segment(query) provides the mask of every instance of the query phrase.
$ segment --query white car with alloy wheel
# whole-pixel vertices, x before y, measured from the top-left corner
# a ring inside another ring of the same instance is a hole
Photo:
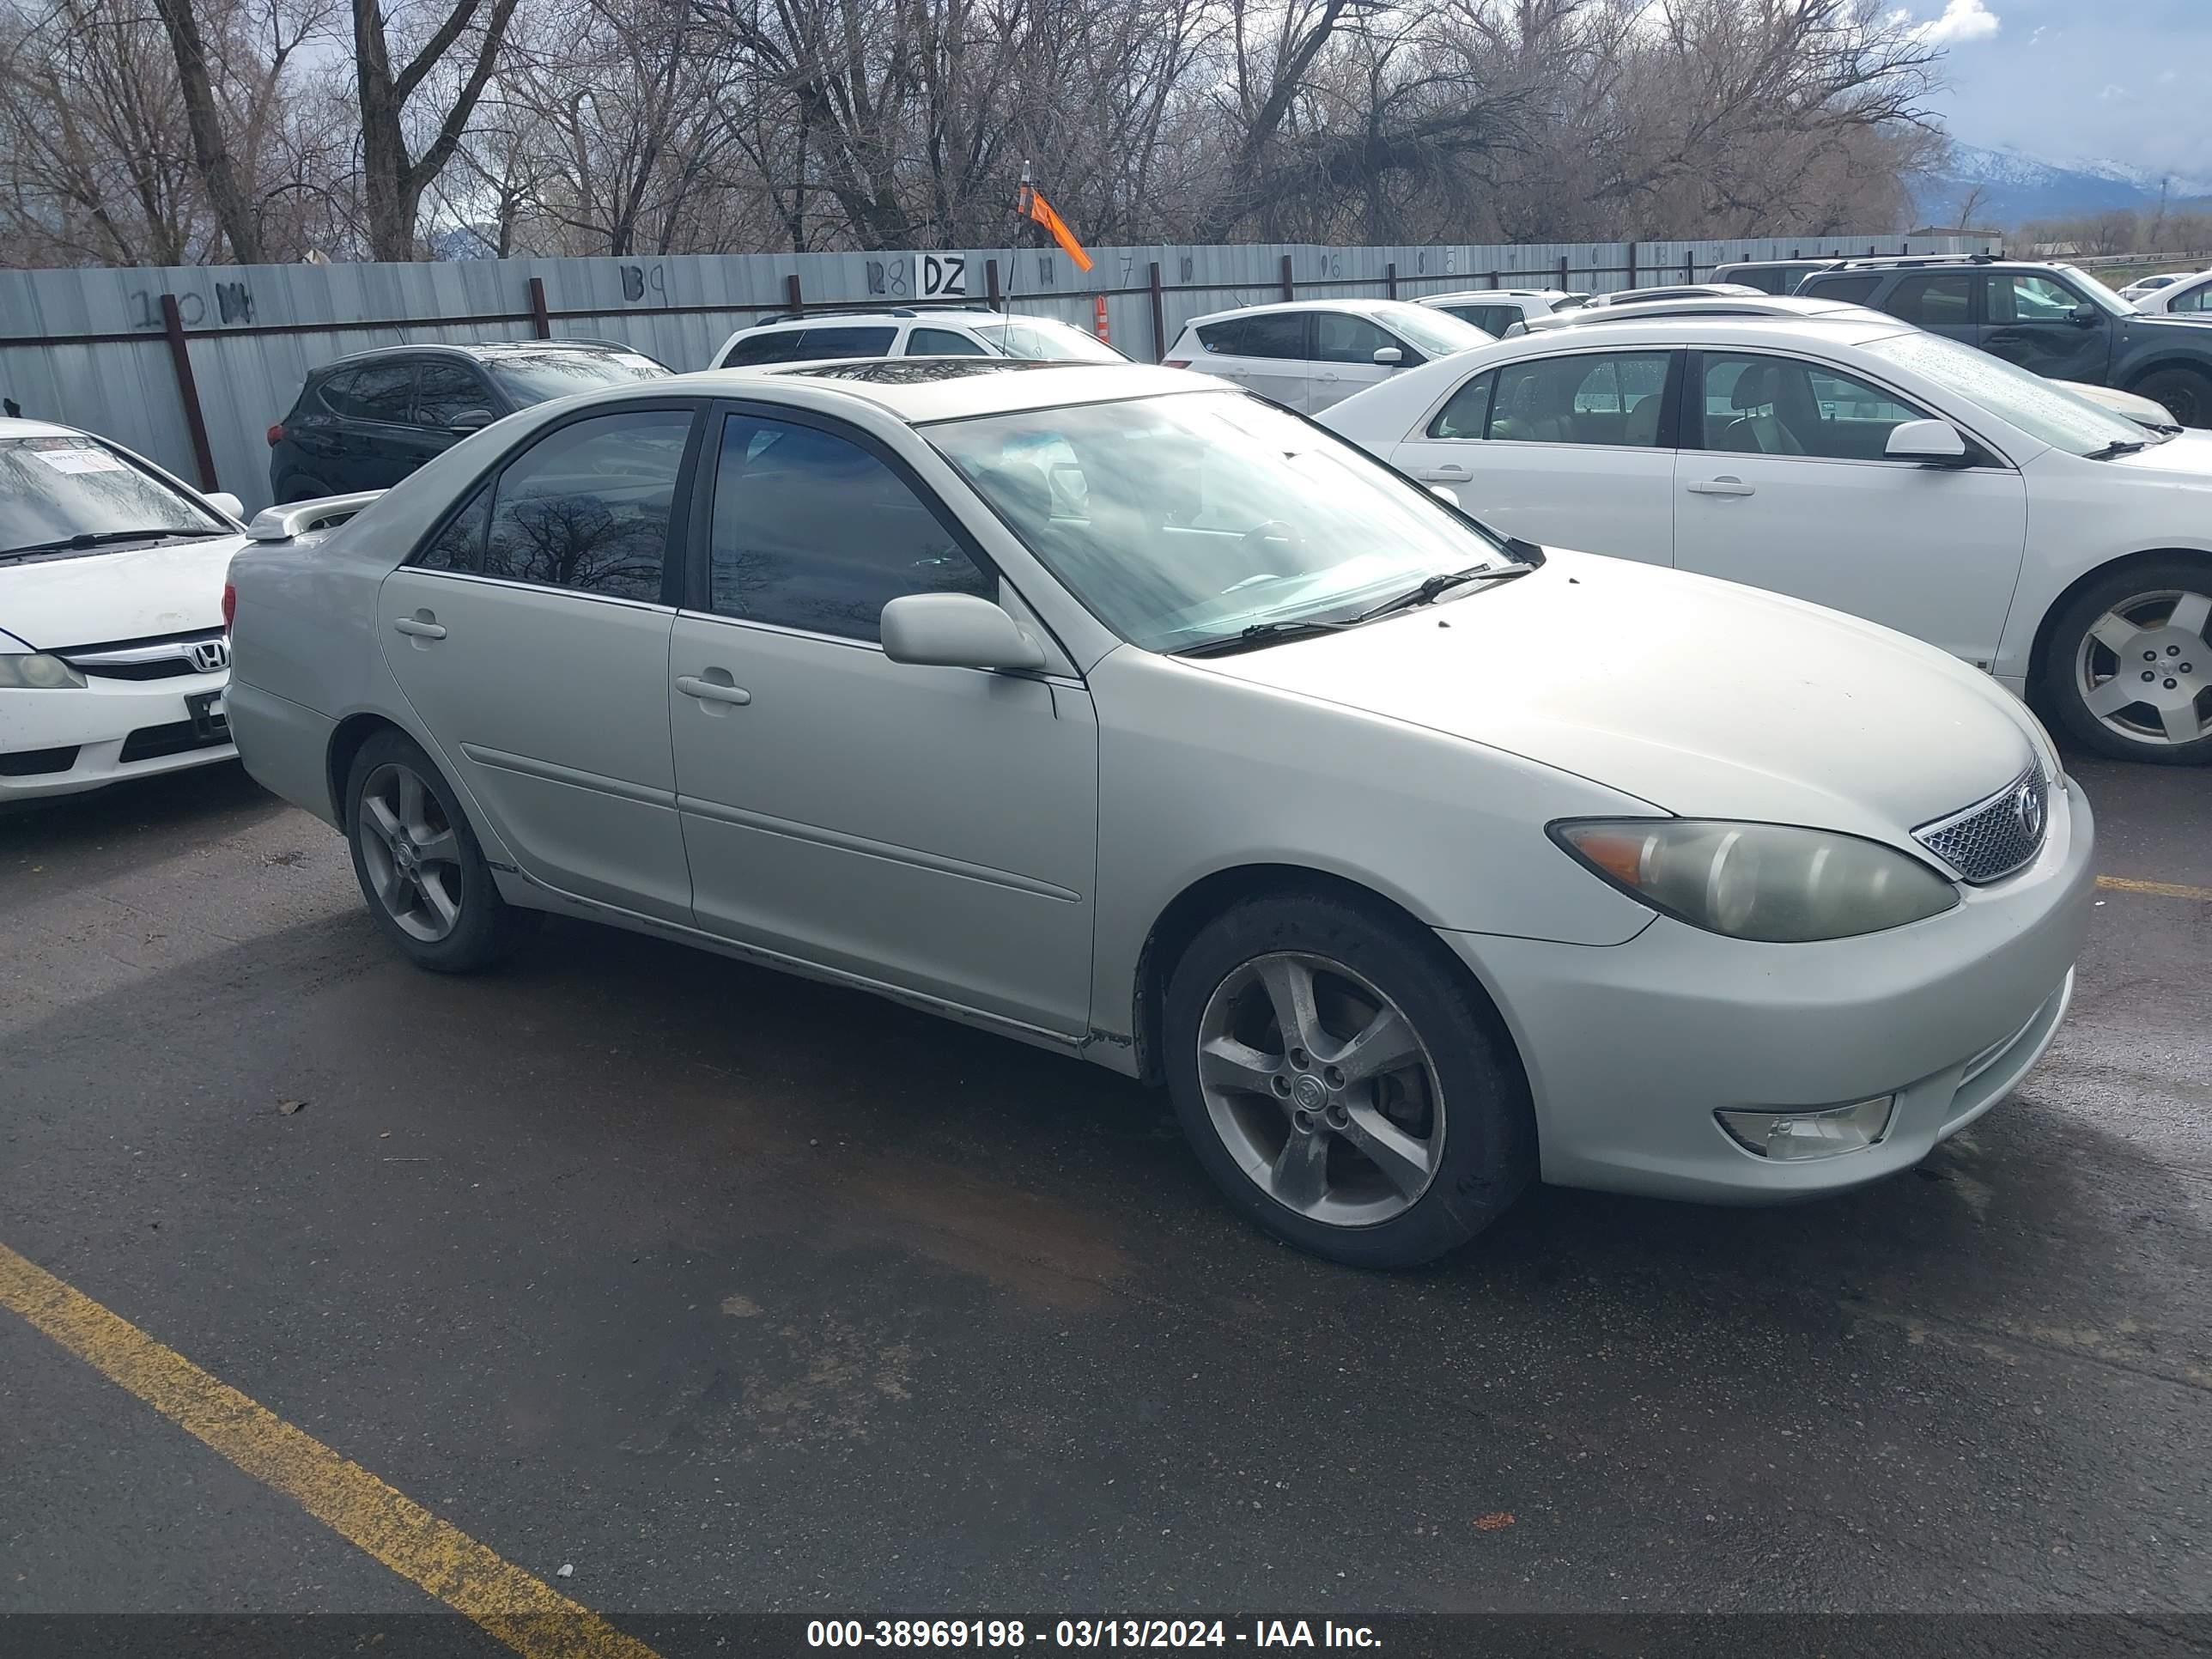
[[[230,658],[221,604],[228,564],[241,542],[240,505],[234,495],[203,494],[125,448],[76,429],[26,419],[0,420],[0,801],[84,792],[120,781],[234,758],[223,704]]]
[[[1299,416],[1195,374],[971,360],[859,362],[686,376],[527,409],[447,451],[313,546],[257,539],[234,561],[235,726],[249,772],[348,836],[366,904],[392,947],[425,969],[461,972],[495,961],[539,911],[594,920],[853,987],[1165,1085],[1199,1158],[1243,1214],[1304,1249],[1369,1266],[1425,1261],[1487,1226],[1531,1179],[1733,1203],[1808,1198],[1901,1171],[2002,1100],[2058,1028],[2094,889],[2091,813],[2033,716],[1984,677],[1893,631],[1747,588],[1506,539]]]
[[[1528,336],[1404,374],[1326,412],[1323,422],[1419,480],[1455,490],[1468,511],[1511,533],[1765,587],[1877,621],[1931,642],[2037,702],[2083,744],[2111,756],[2180,765],[2212,763],[2212,434],[2148,428],[1972,347],[1855,308],[1845,317],[1807,307],[1804,314],[1623,315]]]

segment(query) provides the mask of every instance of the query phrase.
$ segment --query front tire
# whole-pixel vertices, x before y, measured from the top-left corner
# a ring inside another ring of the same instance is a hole
[[[416,965],[429,971],[457,974],[477,971],[503,960],[537,913],[517,910],[505,902],[453,791],[419,745],[395,729],[370,736],[353,758],[345,787],[346,827],[357,880],[379,929]]]
[[[2040,670],[2045,701],[2059,723],[2082,744],[2112,757],[2173,765],[2212,764],[2212,562],[2186,557],[2144,561],[2112,572],[2090,582],[2069,602],[2053,625]]]
[[[2156,369],[2136,382],[2131,390],[2163,405],[2179,425],[2200,428],[2212,427],[2212,374],[2186,366]]]
[[[1170,979],[1163,1024],[1167,1081],[1180,1121],[1200,1162],[1237,1208],[1267,1231],[1316,1255],[1364,1267],[1406,1267],[1428,1261],[1464,1243],[1504,1213],[1535,1172],[1534,1133],[1524,1082],[1502,1030],[1466,987],[1443,947],[1407,923],[1334,898],[1311,894],[1252,900],[1217,918],[1187,948]]]

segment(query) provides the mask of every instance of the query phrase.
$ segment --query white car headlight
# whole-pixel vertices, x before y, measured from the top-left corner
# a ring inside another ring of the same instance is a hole
[[[60,659],[46,653],[0,652],[0,690],[83,689],[88,684],[83,674]]]
[[[1956,885],[1929,866],[1890,847],[1841,833],[1787,825],[1686,819],[1605,819],[1559,822],[1550,828],[1556,841],[1592,872],[1647,904],[1689,924],[1730,937],[1763,942],[1805,942],[1843,938],[1884,930],[1942,913],[1960,902]]]

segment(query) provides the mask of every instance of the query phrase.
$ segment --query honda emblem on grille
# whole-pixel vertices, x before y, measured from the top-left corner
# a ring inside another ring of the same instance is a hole
[[[231,655],[229,645],[225,639],[191,641],[188,648],[191,661],[197,672],[211,672],[228,667]]]
[[[2014,811],[2029,843],[2039,843],[2044,830],[2046,809],[2044,792],[2039,781],[2032,781],[2017,791],[2013,802]]]

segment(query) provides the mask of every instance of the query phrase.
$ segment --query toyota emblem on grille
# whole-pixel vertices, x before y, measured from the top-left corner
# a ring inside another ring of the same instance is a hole
[[[2030,844],[2039,843],[2044,830],[2046,806],[2043,789],[2039,780],[2022,786],[2014,795],[2013,805],[2014,813]]]
[[[211,672],[225,668],[229,665],[231,653],[228,641],[222,639],[192,641],[189,647],[190,659],[195,670],[200,672]]]

